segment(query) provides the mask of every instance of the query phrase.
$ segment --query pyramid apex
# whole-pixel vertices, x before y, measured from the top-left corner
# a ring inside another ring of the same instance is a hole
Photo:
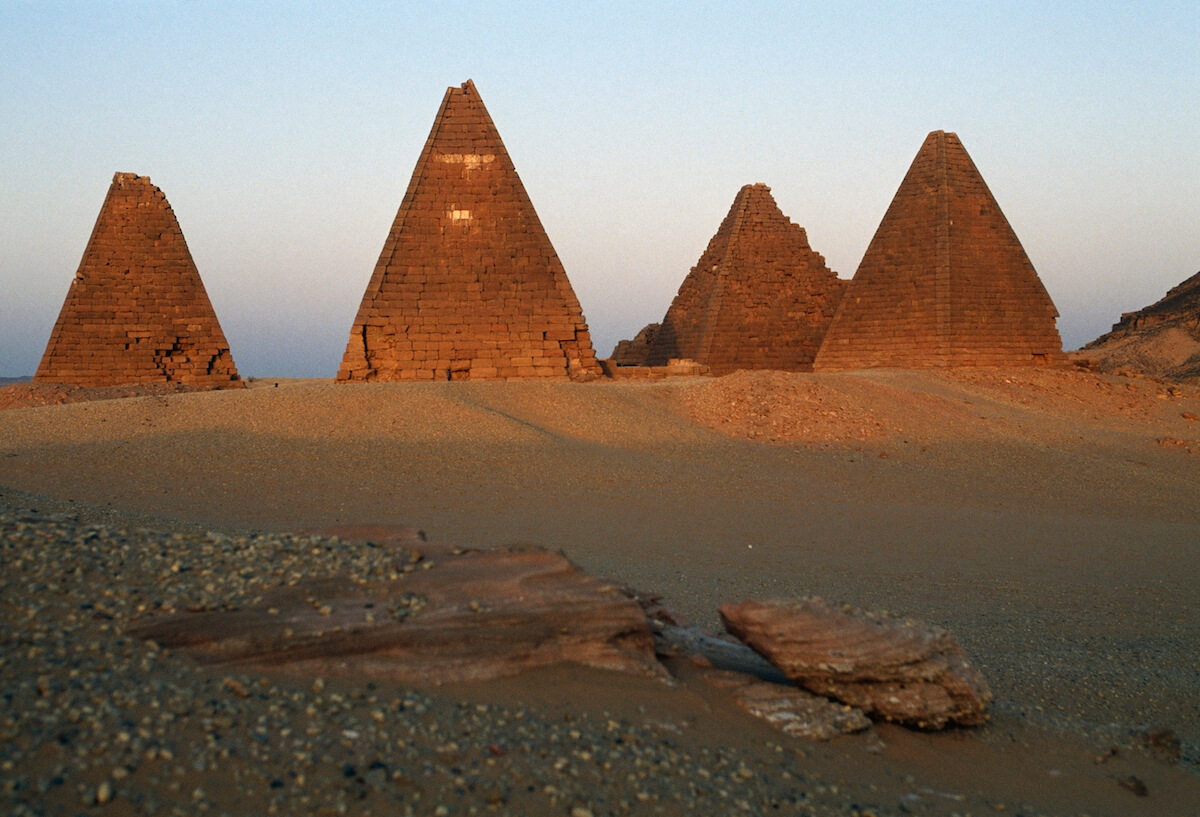
[[[135,173],[125,172],[115,172],[113,179],[113,184],[123,184],[127,182],[131,182],[140,180],[144,178],[147,181],[149,181],[148,177],[142,177]]]
[[[472,79],[468,78],[466,81],[461,84],[460,88],[464,91],[473,92],[477,93],[476,87]]]

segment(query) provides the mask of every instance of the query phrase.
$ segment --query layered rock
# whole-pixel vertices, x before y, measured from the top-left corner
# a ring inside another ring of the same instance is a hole
[[[765,184],[743,186],[715,236],[683,282],[646,352],[644,365],[661,366],[673,359],[689,359],[708,366],[715,376],[742,369],[770,369],[808,371],[841,300],[846,284],[826,266],[824,258],[810,247],[805,230],[782,214]]]
[[[189,653],[202,663],[259,671],[315,676],[349,676],[431,684],[487,680],[561,662],[664,678],[666,673],[656,660],[653,639],[640,606],[619,588],[584,573],[559,554],[536,550],[456,551],[415,545],[420,537],[402,531],[385,542],[396,547],[398,579],[360,583],[337,577],[307,579],[267,592],[258,603],[243,609],[196,612],[142,622],[132,634]]]
[[[353,322],[338,381],[559,378],[589,378],[600,374],[586,323],[564,269],[538,217],[495,126],[472,81],[448,89]]]
[[[1086,361],[1092,369],[1109,372],[1132,371],[1155,377],[1191,382],[1200,382],[1200,272],[1170,290],[1162,299],[1136,312],[1124,313],[1110,331],[1085,346],[1071,357]]]
[[[936,130],[929,134],[896,193],[855,274],[812,366],[817,371],[886,367],[913,368],[964,366],[1019,366],[1064,363],[1065,359],[1055,322],[1058,313],[1021,244],[957,135]]]
[[[709,670],[702,675],[708,683],[729,691],[737,705],[746,712],[765,721],[788,735],[816,740],[828,740],[843,735],[862,731],[871,727],[871,722],[861,710],[833,702],[826,698],[805,691],[794,686],[763,681],[754,676],[725,670]]]
[[[819,599],[806,599],[794,602],[746,602],[721,606],[720,617],[728,630],[765,657],[800,687],[861,709],[868,715],[924,729],[939,729],[949,724],[976,725],[986,721],[985,709],[992,696],[982,675],[971,665],[964,652],[947,632],[909,620],[899,620],[873,615],[848,606],[836,607]]]
[[[174,213],[164,194],[145,177],[129,173],[115,174],[79,266],[36,373],[35,381],[90,387],[106,387],[133,384],[176,383],[202,387],[228,387],[241,385],[229,348]]]

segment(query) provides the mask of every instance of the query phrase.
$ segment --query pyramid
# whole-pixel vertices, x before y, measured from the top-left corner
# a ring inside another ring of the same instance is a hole
[[[829,270],[822,256],[810,248],[804,228],[794,224],[779,210],[766,184],[743,186],[715,236],[683,282],[651,344],[645,362],[651,366],[665,365],[672,358],[687,358],[708,366],[716,376],[741,369],[811,370],[813,360],[842,297],[846,283]]]
[[[227,387],[241,384],[228,345],[173,212],[163,193],[146,177],[117,172],[110,187],[34,379],[40,381],[95,387],[144,383],[177,383],[210,387]]]
[[[357,313],[338,377],[338,381],[557,378],[585,378],[599,374],[586,323],[565,272],[473,83],[469,80],[459,88],[448,88]]]
[[[1055,322],[1058,313],[1020,243],[956,134],[937,131],[929,134],[908,171],[867,250],[813,366],[816,371],[879,367],[1013,366],[1066,362]]]

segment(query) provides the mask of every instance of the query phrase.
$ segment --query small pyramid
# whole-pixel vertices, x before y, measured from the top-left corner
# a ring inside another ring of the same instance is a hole
[[[557,378],[586,378],[600,374],[586,323],[565,272],[472,81],[448,89],[358,311],[338,376],[338,381]]]
[[[176,218],[163,193],[147,177],[116,172],[34,380],[91,387],[146,383],[175,383],[211,387],[241,385],[230,351]]]
[[[701,258],[683,282],[651,344],[646,359],[647,366],[665,365],[673,358],[687,358],[708,366],[718,376],[741,369],[768,369],[808,371],[839,304],[846,284],[827,268],[823,257],[811,249],[804,229],[790,221],[779,209],[766,184],[744,185]]]
[[[1055,319],[1059,315],[1020,243],[956,134],[936,130],[929,134],[908,171],[867,250],[813,366],[816,371],[880,367],[917,368],[957,366],[1005,366],[1065,363]]]

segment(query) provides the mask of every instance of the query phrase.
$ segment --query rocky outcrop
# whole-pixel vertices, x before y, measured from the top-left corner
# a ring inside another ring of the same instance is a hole
[[[1138,311],[1123,314],[1112,330],[1070,355],[1074,360],[1085,362],[1089,368],[1106,372],[1134,372],[1150,376],[1200,384],[1200,272],[1170,290],[1162,299]]]
[[[939,729],[949,724],[976,725],[986,721],[985,708],[991,696],[984,678],[970,663],[962,649],[947,632],[915,622],[875,615],[847,606],[835,606],[816,598],[790,602],[746,602],[721,606],[720,615],[726,629],[767,658],[800,687],[862,709],[868,715],[923,729]]]
[[[354,533],[396,548],[395,578],[360,583],[340,577],[306,579],[265,593],[259,602],[241,609],[194,612],[139,623],[132,634],[189,653],[202,663],[259,671],[315,676],[351,676],[427,684],[482,681],[516,674],[527,669],[566,662],[666,679],[666,672],[655,659],[653,639],[640,606],[619,588],[582,572],[561,555],[540,550],[461,551],[424,545],[412,528],[372,536],[369,529],[342,530],[340,536]]]

